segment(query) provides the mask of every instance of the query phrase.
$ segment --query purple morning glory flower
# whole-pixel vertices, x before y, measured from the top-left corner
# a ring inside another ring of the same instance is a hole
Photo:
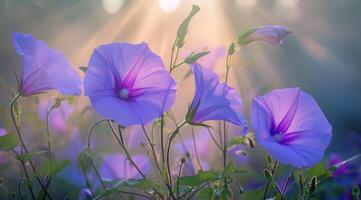
[[[242,114],[243,108],[243,104],[237,91],[224,83],[220,83],[217,75],[213,72],[204,68],[200,64],[196,63],[191,65],[191,68],[194,74],[195,78],[195,95],[187,113],[187,122],[192,123],[201,123],[205,121],[212,120],[222,120],[230,122],[239,125],[245,126],[246,122]]]
[[[14,32],[12,35],[13,39],[13,43],[16,53],[20,55],[22,59],[21,75],[19,82],[19,93],[24,96],[28,96],[45,92],[54,89],[59,91],[60,93],[70,95],[80,95],[81,91],[81,84],[82,82],[78,73],[73,69],[68,61],[61,52],[50,48],[42,41],[36,39],[33,35]]]
[[[312,166],[319,162],[322,158],[325,150],[328,146],[332,137],[331,132],[332,127],[313,98],[308,94],[302,91],[298,88],[287,88],[273,91],[264,96],[254,98],[251,112],[252,124],[256,138],[259,144],[264,147],[273,158],[281,163],[291,165],[299,168]]]
[[[161,58],[151,51],[146,43],[137,44],[121,43],[113,43],[100,46],[94,50],[89,62],[89,67],[86,73],[84,81],[85,95],[89,96],[92,105],[96,111],[104,117],[114,120],[120,125],[125,126],[140,124],[145,124],[161,116],[162,113],[167,111],[173,105],[175,100],[176,86],[175,82],[165,68]]]
[[[103,178],[110,179],[142,179],[142,177],[136,169],[127,159],[124,155],[120,154],[111,154],[104,156],[103,164],[102,164],[100,169],[100,173]],[[143,155],[135,155],[131,157],[133,160],[139,168],[145,175],[149,175],[151,173],[152,165],[151,167],[151,162],[147,156]]]
[[[344,161],[340,155],[334,153],[329,156],[328,163],[329,166],[333,166]],[[338,176],[346,174],[349,169],[348,168],[350,167],[348,163],[345,164],[340,166],[334,171],[333,171],[332,175],[335,177],[336,176]]]
[[[285,37],[290,33],[292,33],[286,27],[279,25],[275,25],[271,26],[263,26],[252,29],[250,32],[244,32],[247,33],[245,38],[240,38],[242,39],[238,42],[242,45],[250,43],[254,41],[262,41],[272,45],[277,45],[282,43],[284,37]]]

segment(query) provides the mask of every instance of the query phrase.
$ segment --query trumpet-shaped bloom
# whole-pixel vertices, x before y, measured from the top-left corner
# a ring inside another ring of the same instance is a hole
[[[277,45],[282,43],[284,37],[285,37],[290,33],[291,33],[286,27],[279,25],[275,25],[271,26],[263,26],[253,29],[246,39],[245,37],[244,40],[240,41],[241,44],[247,44],[254,41],[262,41],[272,45]]]
[[[176,90],[175,87],[176,84],[165,68],[161,58],[155,54],[149,49],[147,44],[112,43],[101,46],[95,49],[90,59],[84,81],[85,95],[89,96],[92,105],[96,111],[104,117],[114,120],[120,125],[125,126],[140,124],[145,124],[153,120],[169,109],[174,104]]]
[[[237,91],[224,83],[220,83],[217,75],[213,72],[204,68],[200,64],[196,63],[191,65],[191,68],[194,74],[195,78],[195,95],[188,111],[187,116],[187,121],[190,123],[201,123],[205,121],[212,120],[222,120],[227,121],[233,123],[237,125],[246,125],[246,122],[242,114],[243,108],[243,104]]]
[[[254,98],[251,112],[252,124],[258,143],[265,148],[274,159],[282,163],[294,166],[299,168],[312,166],[319,162],[322,158],[325,150],[328,146],[332,137],[331,132],[332,127],[315,101],[310,95],[302,91],[298,88],[289,88],[283,89],[275,90],[264,96]]]
[[[112,179],[141,179],[142,177],[136,169],[126,157],[121,154],[109,154],[104,157],[103,163],[100,169],[100,173],[103,178]],[[146,175],[150,174],[152,167],[151,168],[151,163],[148,157],[144,155],[136,155],[132,156],[132,158],[135,163],[144,174]]]
[[[54,89],[63,94],[74,95],[80,95],[81,91],[81,84],[82,82],[78,73],[73,69],[68,61],[61,52],[50,48],[42,41],[38,40],[32,35],[15,32],[12,34],[13,43],[16,53],[21,56],[22,60],[21,74],[19,82],[19,92],[21,95],[28,96],[35,94],[42,93]]]

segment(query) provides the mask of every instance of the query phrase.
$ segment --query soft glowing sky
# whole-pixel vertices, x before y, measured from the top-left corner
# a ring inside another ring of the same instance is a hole
[[[317,100],[334,126],[337,138],[353,130],[361,132],[360,122],[361,118],[361,55],[361,42],[358,38],[361,34],[360,14],[361,2],[357,0],[246,0],[138,0],[95,0],[61,1],[39,0],[26,1],[16,0],[0,0],[0,67],[2,88],[15,87],[15,80],[12,76],[12,68],[18,66],[19,62],[11,46],[11,30],[34,34],[39,38],[47,42],[49,46],[61,50],[71,61],[75,67],[86,65],[93,48],[101,44],[116,41],[138,42],[147,41],[152,49],[163,57],[166,64],[168,64],[170,49],[179,23],[188,13],[192,4],[196,3],[201,7],[201,11],[191,23],[185,51],[207,47],[211,48],[228,45],[234,39],[242,28],[268,24],[281,24],[289,27],[293,32],[280,47],[272,47],[262,44],[254,44],[244,49],[235,56],[231,80],[233,85],[240,88],[246,101],[256,94],[261,94],[275,87],[299,86],[313,95]],[[183,84],[187,98],[192,95],[192,87]],[[8,91],[0,95],[2,104],[8,100]],[[223,65],[218,65],[215,70],[222,75],[224,71]],[[181,80],[184,73],[179,73],[176,80]],[[188,101],[180,102],[178,106],[186,106]],[[340,148],[348,144],[339,144]]]

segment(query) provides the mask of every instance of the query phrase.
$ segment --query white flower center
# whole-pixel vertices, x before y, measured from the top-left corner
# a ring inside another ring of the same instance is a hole
[[[280,142],[281,141],[283,136],[282,135],[281,133],[274,135],[273,138],[276,142]]]
[[[123,88],[121,89],[120,90],[118,94],[118,96],[122,99],[127,99],[129,95],[129,93],[128,89]]]

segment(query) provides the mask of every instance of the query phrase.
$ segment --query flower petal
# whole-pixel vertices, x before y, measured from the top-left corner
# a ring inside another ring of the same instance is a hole
[[[48,90],[55,89],[63,94],[76,95],[80,95],[81,91],[81,80],[79,74],[73,69],[68,61],[61,52],[49,48],[44,42],[37,40],[34,36],[15,32],[13,34],[13,41],[15,50],[22,58],[21,85],[21,93],[26,96],[44,92]]]

